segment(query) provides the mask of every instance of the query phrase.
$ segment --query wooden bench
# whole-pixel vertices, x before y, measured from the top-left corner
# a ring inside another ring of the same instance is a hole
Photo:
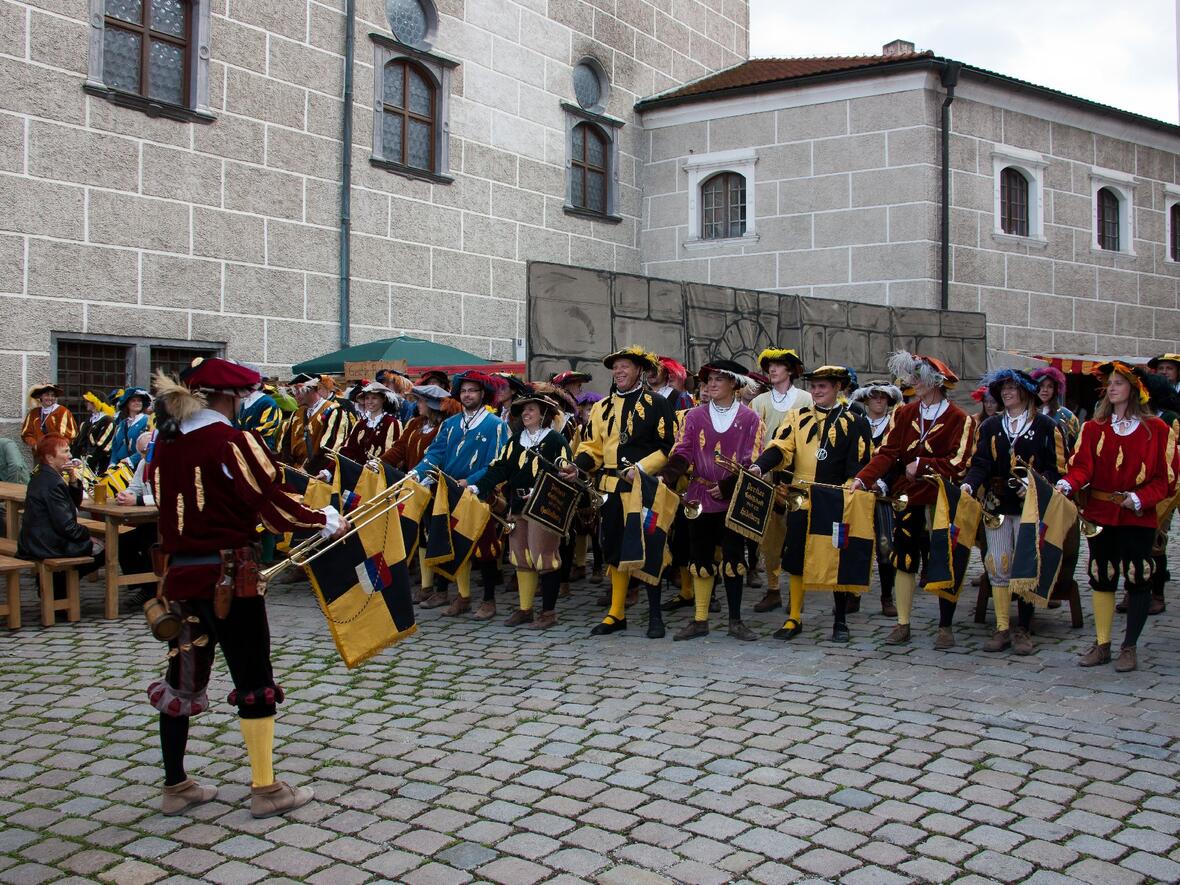
[[[55,558],[33,561],[37,569],[39,581],[41,602],[41,624],[46,627],[53,626],[55,622],[55,612],[60,611],[64,612],[68,622],[80,621],[80,596],[78,567],[93,563],[93,556]],[[59,572],[64,572],[66,581],[66,598],[62,600],[55,599],[53,576]]]
[[[1071,626],[1075,629],[1081,628],[1084,622],[1078,585],[1076,581],[1059,579],[1052,596],[1053,600],[1061,600],[1069,603],[1071,618]],[[989,576],[985,573],[982,577],[976,602],[974,616],[974,623],[986,623],[988,604],[991,599],[991,588]]]
[[[4,538],[0,538],[0,555],[14,557],[17,549],[17,541],[12,539]]]
[[[6,615],[9,629],[19,629],[21,625],[20,572],[33,570],[37,565],[33,562],[0,555],[0,574],[4,575],[6,584],[6,592],[0,603],[0,615]]]
[[[106,532],[106,523],[101,520],[79,517],[76,521],[88,530],[93,537],[100,540],[104,539]],[[134,530],[134,526],[126,525],[120,525],[117,532],[122,535]]]

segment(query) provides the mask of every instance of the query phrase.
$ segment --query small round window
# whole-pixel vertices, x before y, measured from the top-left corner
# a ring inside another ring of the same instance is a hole
[[[431,18],[423,0],[385,0],[386,14],[392,31],[399,41],[408,45],[417,46],[424,43],[430,31]]]
[[[583,109],[598,111],[605,107],[607,95],[607,81],[605,73],[596,60],[589,58],[583,58],[573,69],[573,84],[574,92],[577,102]]]

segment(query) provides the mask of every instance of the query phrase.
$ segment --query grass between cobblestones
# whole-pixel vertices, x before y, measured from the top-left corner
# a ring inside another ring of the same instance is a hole
[[[279,587],[270,598],[274,668],[288,695],[277,722],[276,768],[283,779],[314,784],[318,800],[285,818],[257,821],[248,816],[248,770],[220,659],[210,694],[215,706],[192,724],[189,772],[221,789],[217,801],[172,819],[156,812],[160,778],[155,718],[143,689],[163,670],[163,651],[135,616],[103,621],[97,585],[84,585],[83,622],[0,635],[0,882],[251,882],[561,883],[900,882],[1148,883],[1180,881],[1180,799],[1178,791],[1177,625],[1171,611],[1150,621],[1140,646],[1140,672],[1077,669],[1073,659],[1092,642],[1091,625],[1072,631],[1064,609],[1037,614],[1035,657],[980,652],[992,626],[971,624],[974,587],[965,590],[952,652],[933,651],[937,609],[931,597],[917,600],[911,646],[882,645],[890,626],[872,594],[851,618],[852,644],[829,643],[831,596],[808,596],[803,636],[788,644],[769,638],[784,614],[747,615],[761,641],[741,644],[724,636],[725,615],[712,615],[713,634],[686,644],[644,639],[645,605],[631,611],[626,634],[590,639],[598,588],[575,584],[573,598],[559,602],[559,628],[541,633],[500,626],[514,599],[501,593],[499,619],[485,624],[419,611],[420,634],[351,673],[343,667],[304,584]],[[37,624],[29,591],[25,623]],[[673,631],[690,614],[671,616]]]

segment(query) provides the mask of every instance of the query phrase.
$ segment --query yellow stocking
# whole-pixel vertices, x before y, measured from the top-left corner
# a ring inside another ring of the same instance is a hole
[[[518,568],[516,572],[520,604],[520,610],[530,612],[533,608],[535,596],[539,583],[539,576],[537,571]]]
[[[587,562],[587,551],[589,536],[584,534],[576,536],[573,558],[573,564],[578,567],[585,567]]]
[[[995,609],[996,631],[1007,631],[1010,626],[1010,612],[1012,596],[1011,590],[1006,586],[1002,587],[992,584],[992,596]]]
[[[434,569],[426,564],[426,551],[424,546],[420,546],[418,552],[422,588],[426,590],[432,590],[434,585]]]
[[[896,574],[894,589],[894,599],[898,614],[897,619],[899,625],[909,625],[912,609],[913,600],[916,587],[916,574],[899,570]]]
[[[694,599],[695,590],[694,585],[694,579],[691,573],[687,567],[681,567],[679,570],[680,584],[680,590],[679,595],[681,599],[688,600]]]
[[[1096,633],[1096,640],[1099,645],[1110,644],[1112,628],[1115,609],[1115,592],[1095,591],[1091,593]]]
[[[466,599],[470,599],[471,563],[470,559],[456,572],[455,581],[460,597]]]
[[[695,620],[699,622],[707,622],[714,583],[714,576],[693,576],[692,581],[693,596],[695,600]]]
[[[252,773],[252,786],[257,787],[269,786],[274,783],[273,762],[274,716],[262,718],[239,719],[240,727],[246,745]]]
[[[802,575],[788,574],[789,584],[789,611],[788,620],[800,624],[804,605],[804,587]]]
[[[623,620],[625,616],[626,597],[630,581],[630,574],[619,570],[613,566],[608,566],[611,583],[611,602],[608,615],[616,620]]]

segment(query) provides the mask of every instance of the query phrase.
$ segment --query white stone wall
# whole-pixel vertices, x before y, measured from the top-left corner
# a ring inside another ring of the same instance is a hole
[[[926,88],[925,74],[883,80],[868,90],[820,91],[695,104],[644,113],[648,150],[644,181],[645,210],[641,240],[644,274],[883,305],[938,307],[938,98]],[[756,240],[690,241],[689,179],[684,166],[714,153],[754,147],[753,183],[747,181],[747,202],[753,189]]]
[[[341,0],[212,0],[209,104],[218,120],[206,125],[151,118],[84,93],[89,33],[86,0],[0,0],[0,314],[0,420],[12,423],[23,412],[26,385],[50,374],[50,331],[223,341],[229,354],[277,372],[338,345],[337,291],[343,6]],[[447,185],[411,180],[371,166],[372,31],[389,34],[381,0],[359,0],[355,68],[352,315],[353,343],[405,332],[451,343],[490,357],[512,357],[514,339],[525,335],[525,261],[552,260],[612,270],[638,270],[639,160],[643,144],[632,105],[641,97],[738,61],[748,52],[747,0],[439,0],[440,25],[434,49],[460,61],[452,80],[449,167],[455,181]],[[564,215],[565,118],[558,101],[572,100],[571,65],[586,54],[598,59],[612,79],[608,113],[622,119],[618,225],[604,224]]]
[[[951,308],[986,312],[990,346],[1009,350],[1146,357],[1176,350],[1180,334],[1177,288],[1180,265],[1168,258],[1165,242],[1166,185],[1176,185],[1180,137],[1049,104],[1019,103],[992,90],[968,89],[953,104],[954,120],[951,153],[953,176]],[[1044,157],[1044,243],[995,235],[993,153],[1008,146]],[[1090,176],[1095,166],[1134,176],[1133,256],[1093,249],[1095,214]]]

